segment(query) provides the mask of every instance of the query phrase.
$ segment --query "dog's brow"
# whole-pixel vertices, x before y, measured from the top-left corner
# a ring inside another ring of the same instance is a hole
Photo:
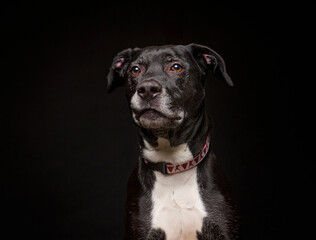
[[[168,55],[165,56],[165,59],[168,63],[169,62],[173,61],[173,57],[172,56],[168,54]]]
[[[137,60],[138,65],[139,64],[146,65],[145,62],[144,58],[142,56],[138,59]]]

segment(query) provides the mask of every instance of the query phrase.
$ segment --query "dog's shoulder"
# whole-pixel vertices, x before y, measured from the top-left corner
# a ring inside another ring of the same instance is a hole
[[[228,236],[232,239],[235,239],[238,234],[239,228],[239,212],[236,203],[235,199],[233,197],[232,190],[221,163],[212,151],[210,151],[208,157],[201,164],[198,168],[198,182],[200,189],[203,201],[208,213],[212,212],[214,214],[210,214],[205,219],[202,231],[210,232],[212,228],[207,227],[206,225],[211,223],[215,226],[221,226],[221,230],[224,235]]]

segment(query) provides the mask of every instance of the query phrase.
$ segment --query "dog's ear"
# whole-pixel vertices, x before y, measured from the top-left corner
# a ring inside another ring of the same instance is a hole
[[[231,79],[227,73],[225,63],[222,57],[217,53],[213,50],[205,46],[196,44],[189,44],[188,47],[199,66],[204,74],[208,73],[207,72],[211,71],[215,78],[226,81],[229,86],[233,86],[233,83]]]
[[[136,48],[134,49],[129,48],[122,51],[117,54],[114,58],[110,67],[109,72],[107,78],[107,92],[109,93],[111,92],[118,87],[123,86],[125,82],[124,79],[124,75],[129,62],[130,62],[132,55],[135,50],[137,50]]]

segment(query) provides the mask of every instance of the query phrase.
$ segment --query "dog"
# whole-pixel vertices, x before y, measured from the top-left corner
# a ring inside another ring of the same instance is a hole
[[[206,46],[195,44],[187,45],[170,45],[141,48],[129,48],[118,53],[114,58],[107,77],[107,91],[112,92],[116,87],[125,86],[126,95],[133,119],[139,131],[140,153],[136,166],[130,177],[128,182],[125,215],[125,227],[124,240],[187,240],[238,239],[239,226],[236,208],[227,180],[211,149],[210,126],[204,103],[205,91],[204,87],[206,78],[215,78],[225,81],[228,85],[233,86],[233,82],[227,73],[224,60],[218,53]]]

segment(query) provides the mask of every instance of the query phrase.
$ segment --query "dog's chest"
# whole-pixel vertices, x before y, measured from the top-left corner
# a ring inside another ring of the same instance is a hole
[[[200,195],[197,180],[197,168],[193,168],[187,171],[170,175],[165,175],[159,172],[155,172],[156,180],[152,192],[152,200],[153,206],[151,214],[152,220],[152,228],[157,229],[162,229],[166,235],[166,240],[192,240],[196,239],[197,231],[201,231],[203,222],[203,218],[207,215]],[[154,148],[145,142],[146,148],[143,152],[145,158],[155,162],[163,161],[175,164],[183,163],[193,158],[192,154],[187,144],[182,144],[176,147],[171,147],[168,140],[159,138],[158,141],[158,147]]]
[[[179,240],[196,239],[197,231],[201,231],[203,220],[206,214],[199,192],[196,174],[196,167],[186,172],[179,174],[170,175],[166,176],[158,172],[156,173],[156,180],[152,194],[153,207],[152,212],[152,227],[162,229],[166,234],[166,240]]]

